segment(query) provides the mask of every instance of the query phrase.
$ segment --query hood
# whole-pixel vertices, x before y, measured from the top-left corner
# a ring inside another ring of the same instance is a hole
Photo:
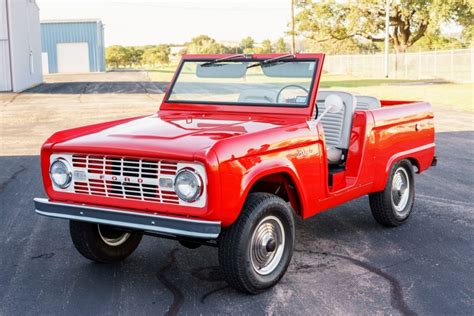
[[[163,158],[182,159],[188,159],[199,151],[205,151],[216,143],[222,140],[247,134],[280,127],[294,123],[289,118],[264,116],[256,117],[245,115],[170,113],[139,118],[124,122],[119,122],[115,125],[109,125],[103,129],[93,131],[71,139],[56,142],[53,146],[53,150],[57,152],[86,153],[95,153],[152,157],[159,156]]]

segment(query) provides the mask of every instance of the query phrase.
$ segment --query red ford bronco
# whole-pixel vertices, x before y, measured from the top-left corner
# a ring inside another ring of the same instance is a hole
[[[407,222],[414,206],[415,190],[414,175],[436,164],[433,115],[430,104],[424,102],[379,100],[368,96],[356,96],[342,91],[323,91],[318,89],[324,58],[324,54],[268,55],[240,55],[184,55],[157,114],[131,118],[61,131],[51,136],[42,147],[41,158],[43,181],[48,198],[35,198],[34,203],[37,214],[69,220],[71,238],[78,251],[86,258],[105,263],[123,260],[137,248],[144,234],[175,239],[188,248],[209,245],[217,246],[219,261],[227,282],[235,288],[248,293],[258,293],[276,284],[284,274],[291,260],[295,239],[295,217],[307,218],[368,193],[373,216],[378,223],[391,228]]]

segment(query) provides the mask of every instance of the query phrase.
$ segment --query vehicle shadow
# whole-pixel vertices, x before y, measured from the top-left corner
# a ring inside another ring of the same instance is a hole
[[[470,146],[474,132],[437,133],[439,165],[417,178],[417,196],[414,213],[409,223],[397,228],[388,229],[377,224],[372,218],[367,198],[363,197],[304,221],[298,219],[294,257],[286,275],[277,286],[258,296],[246,295],[233,290],[225,283],[219,266],[216,248],[202,247],[195,250],[186,249],[175,241],[146,237],[135,253],[122,263],[108,265],[92,263],[79,255],[70,241],[67,222],[34,215],[32,199],[37,196],[45,196],[42,188],[38,156],[0,156],[0,202],[2,219],[0,223],[0,283],[0,314],[28,314],[32,307],[43,314],[169,314],[296,314],[318,315],[340,313],[368,314],[373,312],[409,314],[417,313],[464,314],[469,312],[469,301],[455,299],[470,291],[472,284],[466,277],[471,272],[473,212],[471,191],[474,177],[473,168],[459,168],[473,164]]]

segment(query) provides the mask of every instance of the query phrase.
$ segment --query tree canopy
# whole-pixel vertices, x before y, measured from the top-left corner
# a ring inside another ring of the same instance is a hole
[[[126,61],[127,54],[126,49],[125,47],[117,45],[107,47],[105,55],[106,55],[106,60],[107,64],[114,68],[117,68],[122,65],[125,65]]]
[[[249,53],[253,51],[254,46],[255,42],[253,38],[249,36],[248,36],[244,38],[243,38],[240,43],[240,50],[245,53]]]
[[[183,53],[198,54],[214,54],[225,53],[229,51],[229,49],[223,45],[219,43],[214,39],[206,35],[199,35],[199,36],[192,38],[190,42],[185,43],[185,48]]]
[[[274,44],[274,51],[277,53],[281,53],[288,52],[289,50],[289,48],[284,39],[284,38],[280,37],[282,38],[277,39],[275,43]]]
[[[320,43],[337,40],[352,45],[357,45],[360,38],[375,43],[384,41],[385,19],[385,1],[377,0],[344,1],[332,0],[314,2],[306,1],[299,3],[300,11],[296,17],[296,27],[300,34],[313,42]],[[428,34],[439,34],[442,23],[456,23],[464,27],[467,34],[472,34],[472,22],[474,18],[474,0],[398,0],[391,2],[390,27],[391,25],[390,40],[396,51],[402,52]]]
[[[157,64],[165,64],[169,63],[169,61],[170,47],[167,45],[161,44],[156,46],[145,49],[142,54],[142,61],[144,64],[153,65],[153,66]]]
[[[114,45],[106,48],[106,62],[108,66],[113,68],[126,67],[141,66],[144,64],[152,65],[169,63],[170,48],[169,45],[161,44],[159,45],[135,46],[126,46]]]

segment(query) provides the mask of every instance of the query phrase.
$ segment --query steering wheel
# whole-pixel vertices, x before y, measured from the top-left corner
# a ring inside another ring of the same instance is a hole
[[[285,86],[280,89],[276,96],[276,103],[280,103],[279,100],[281,95],[283,91],[289,88],[298,88],[302,90],[303,90],[308,96],[309,92],[305,87],[295,84],[290,84]]]

